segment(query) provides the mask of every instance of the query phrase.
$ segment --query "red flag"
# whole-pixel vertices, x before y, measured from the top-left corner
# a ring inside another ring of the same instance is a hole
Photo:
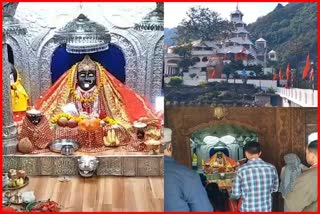
[[[286,70],[286,79],[289,80],[290,76],[290,64],[288,63]]]
[[[282,69],[280,67],[279,74],[279,80],[282,80]]]
[[[314,69],[312,67],[311,70],[309,77],[309,80],[313,80],[314,76]]]
[[[277,80],[277,76],[276,71],[273,75],[272,81],[273,80]]]
[[[215,77],[215,69],[211,69],[213,70],[209,70],[209,75],[208,75],[210,79],[214,79]]]
[[[310,69],[310,58],[309,53],[308,53],[305,66],[303,73],[303,77],[301,78],[305,79],[307,76]]]

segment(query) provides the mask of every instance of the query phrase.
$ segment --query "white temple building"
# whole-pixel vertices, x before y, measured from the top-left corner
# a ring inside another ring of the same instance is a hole
[[[195,58],[196,64],[190,67],[189,68],[189,72],[183,75],[183,79],[187,81],[194,81],[196,82],[207,81],[207,78],[221,78],[223,64],[228,62],[232,59],[237,60],[242,60],[244,65],[249,65],[262,64],[265,68],[265,63],[267,59],[266,46],[266,41],[262,38],[258,39],[255,43],[252,42],[250,33],[247,30],[247,26],[245,22],[243,22],[243,14],[239,9],[237,4],[236,10],[230,14],[230,20],[235,24],[236,30],[232,34],[231,38],[228,38],[223,41],[211,41],[197,40],[192,42],[192,54]],[[165,77],[181,75],[181,71],[178,67],[178,63],[180,59],[180,55],[174,54],[174,46],[169,47],[165,56]],[[190,85],[197,84],[195,83]]]

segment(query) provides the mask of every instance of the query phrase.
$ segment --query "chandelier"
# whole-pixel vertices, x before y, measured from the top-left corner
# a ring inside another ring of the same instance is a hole
[[[140,23],[134,25],[136,30],[147,31],[163,31],[164,29],[164,11],[163,6],[164,8],[164,2],[160,3],[158,1],[156,9],[152,11],[144,17]]]
[[[54,38],[61,43],[66,43],[66,51],[70,53],[79,54],[85,54],[98,52],[103,51],[108,49],[111,39],[111,37],[108,30],[102,25],[92,21],[85,16],[84,14],[80,14],[77,18],[68,23],[62,28],[57,31]]]

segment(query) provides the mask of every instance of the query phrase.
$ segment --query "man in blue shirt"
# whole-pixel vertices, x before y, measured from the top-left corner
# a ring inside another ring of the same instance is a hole
[[[260,144],[257,142],[248,142],[244,148],[245,152],[248,162],[238,168],[233,182],[232,192],[231,199],[237,199],[242,198],[242,202],[241,206],[240,211],[245,212],[265,212],[272,211],[272,193],[278,191],[279,182],[276,168],[272,165],[263,161],[260,157],[261,153]]]
[[[201,182],[200,177],[196,172],[188,168],[181,165],[175,161],[172,157],[172,148],[171,143],[167,143],[167,147],[164,151],[164,211],[183,211],[187,212],[194,211],[203,211],[212,212],[213,208],[209,200],[206,192]]]

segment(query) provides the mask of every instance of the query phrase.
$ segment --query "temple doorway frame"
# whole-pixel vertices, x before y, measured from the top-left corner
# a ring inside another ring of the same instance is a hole
[[[188,163],[188,167],[191,168],[192,164],[191,147],[190,148],[191,143],[190,140],[193,133],[200,130],[204,128],[217,126],[224,125],[234,125],[243,127],[248,129],[251,131],[256,133],[259,139],[259,143],[263,143],[265,141],[264,136],[260,130],[254,127],[249,124],[240,122],[239,121],[231,120],[223,121],[225,120],[213,120],[207,123],[202,123],[191,128],[187,129],[187,131],[185,135],[185,141],[184,141],[187,145],[187,154],[186,154],[189,161]]]

